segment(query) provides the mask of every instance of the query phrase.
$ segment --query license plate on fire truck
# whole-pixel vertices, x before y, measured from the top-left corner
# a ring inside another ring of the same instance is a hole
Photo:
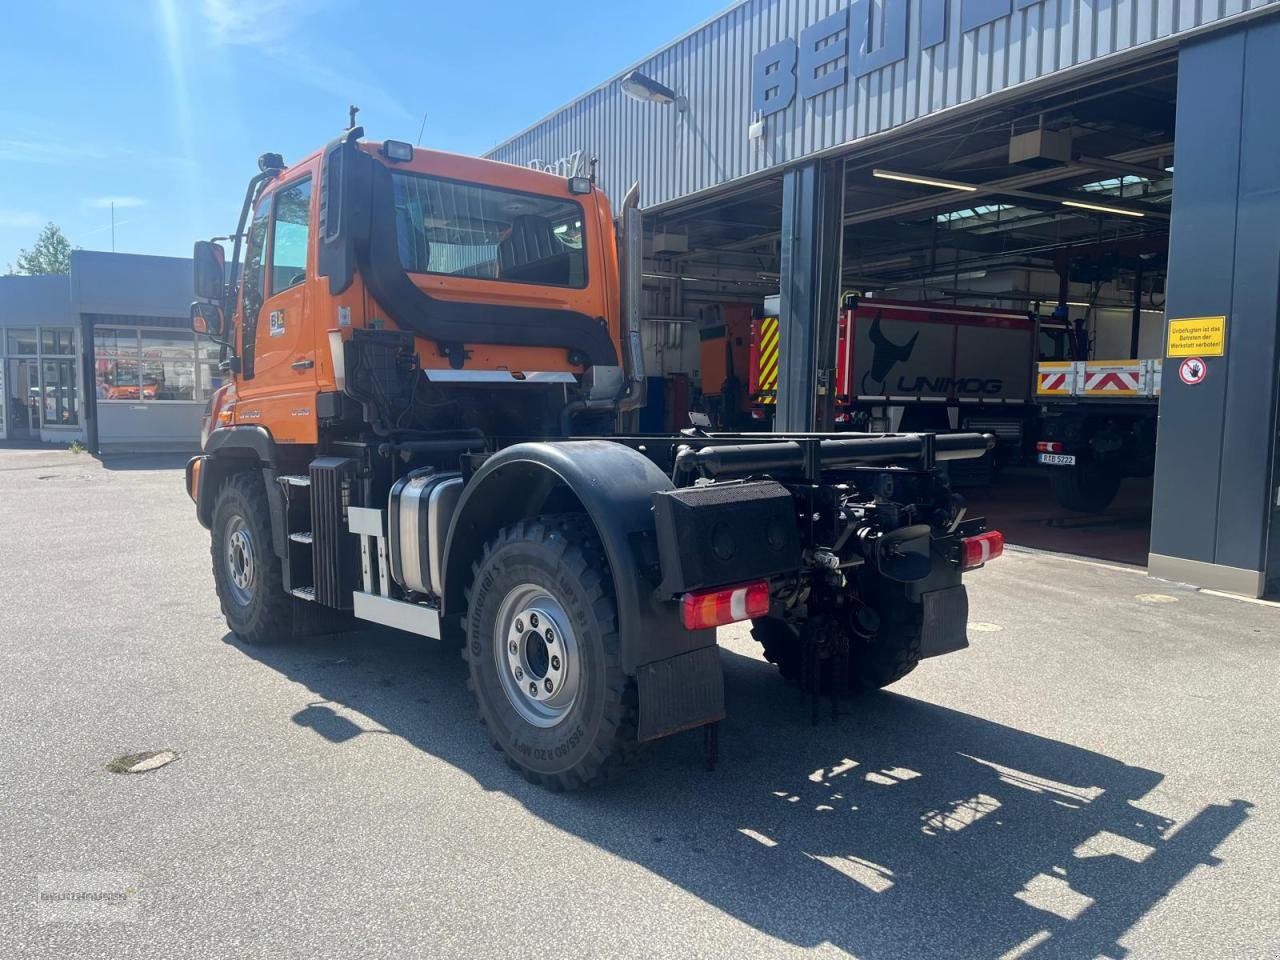
[[[1041,453],[1037,455],[1039,464],[1066,466],[1073,466],[1077,463],[1075,455],[1051,453]]]

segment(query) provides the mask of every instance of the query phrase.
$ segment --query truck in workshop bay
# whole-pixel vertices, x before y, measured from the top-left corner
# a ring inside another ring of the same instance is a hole
[[[189,462],[186,481],[200,522],[210,530],[214,582],[228,625],[246,643],[267,643],[364,620],[459,644],[488,736],[526,777],[556,790],[596,784],[627,765],[642,743],[723,720],[724,698],[715,627],[749,619],[767,657],[814,698],[892,684],[926,658],[966,647],[967,597],[961,574],[1001,554],[1002,538],[966,513],[937,467],[943,461],[981,456],[994,441],[984,434],[782,435],[699,432],[637,436],[614,433],[618,414],[642,403],[645,380],[638,338],[642,221],[634,188],[614,224],[607,200],[591,181],[430,151],[399,142],[368,143],[356,127],[292,166],[267,153],[248,186],[227,269],[221,244],[197,243],[192,327],[221,343],[229,382],[211,401],[202,455]]]
[[[1051,488],[1058,505],[1075,512],[1096,514],[1111,504],[1126,477],[1150,477],[1154,472],[1157,421],[1162,375],[1162,359],[1125,359],[1121,360],[1067,360],[1039,363],[1037,374],[1037,396],[1043,411],[1037,457],[1048,469]]]
[[[997,465],[1029,457],[1039,415],[1033,399],[1033,371],[1037,356],[1036,320],[1028,314],[934,302],[864,299],[850,295],[844,299],[837,326],[832,419],[839,429],[866,432],[892,431],[987,432],[998,438],[991,458]],[[766,297],[763,315],[755,321],[751,339],[749,391],[756,419],[771,425],[779,380],[779,296]]]

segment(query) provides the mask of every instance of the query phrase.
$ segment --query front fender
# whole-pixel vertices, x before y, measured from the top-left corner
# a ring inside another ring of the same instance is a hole
[[[481,557],[484,544],[506,525],[544,513],[580,509],[590,517],[601,540],[612,574],[619,616],[618,628],[624,669],[632,675],[643,665],[715,644],[714,630],[685,631],[675,602],[658,600],[651,575],[657,556],[651,497],[654,492],[673,489],[670,479],[643,455],[621,444],[605,440],[519,443],[504,449],[485,461],[465,489],[454,514],[446,546],[445,589],[442,612],[451,618],[462,614],[473,565]]]

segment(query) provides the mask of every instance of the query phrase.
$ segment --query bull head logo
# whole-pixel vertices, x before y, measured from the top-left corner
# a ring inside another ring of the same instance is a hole
[[[861,392],[865,394],[874,392],[867,389],[868,379],[878,382],[882,388],[894,364],[905,361],[911,356],[919,336],[918,330],[906,344],[894,344],[883,332],[881,326],[881,312],[877,311],[868,333],[874,349],[871,366],[862,379]]]

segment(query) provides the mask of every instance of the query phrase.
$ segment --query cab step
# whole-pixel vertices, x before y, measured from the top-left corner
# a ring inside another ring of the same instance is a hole
[[[294,542],[302,544],[313,544],[313,535],[311,531],[303,531],[301,532],[294,532],[289,534],[289,539]]]
[[[308,487],[312,484],[309,476],[303,475],[282,475],[276,478],[281,483],[287,486]]]
[[[316,600],[314,587],[297,587],[290,591],[293,596],[312,603]]]

